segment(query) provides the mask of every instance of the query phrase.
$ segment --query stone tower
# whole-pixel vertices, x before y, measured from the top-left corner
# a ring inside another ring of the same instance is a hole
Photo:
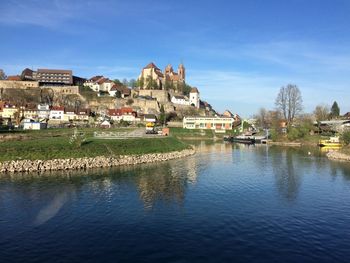
[[[164,73],[166,74],[164,75],[171,75],[173,73],[173,69],[171,65],[172,64],[168,64],[165,69]]]
[[[185,68],[183,64],[181,63],[178,68],[179,80],[184,82],[185,80]]]

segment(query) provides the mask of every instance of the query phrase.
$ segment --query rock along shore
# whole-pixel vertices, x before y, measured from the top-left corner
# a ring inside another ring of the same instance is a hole
[[[346,161],[350,161],[350,155],[336,151],[332,151],[327,153],[327,158],[333,160]]]
[[[0,173],[32,172],[43,171],[73,170],[97,168],[118,166],[125,165],[132,165],[146,163],[153,163],[186,157],[195,153],[195,149],[184,149],[186,150],[163,153],[159,153],[136,155],[105,156],[90,157],[82,158],[57,159],[47,160],[25,160],[7,161],[0,163]]]

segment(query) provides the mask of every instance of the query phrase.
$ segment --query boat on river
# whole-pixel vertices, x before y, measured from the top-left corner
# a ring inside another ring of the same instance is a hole
[[[230,136],[224,137],[224,140],[227,141],[235,143],[250,144],[255,144],[256,140],[255,141],[255,137],[251,136],[239,135],[241,136]]]
[[[333,148],[340,147],[343,145],[340,142],[339,137],[330,137],[329,139],[321,140],[319,140],[319,144],[317,144],[321,147],[326,147]]]

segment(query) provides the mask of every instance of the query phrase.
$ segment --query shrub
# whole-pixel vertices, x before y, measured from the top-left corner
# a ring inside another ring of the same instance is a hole
[[[345,145],[349,145],[350,143],[350,131],[348,131],[344,132],[341,136],[341,138],[343,142]]]
[[[289,140],[293,141],[301,137],[302,137],[302,135],[299,130],[300,129],[295,128],[292,128],[288,129],[288,133],[287,136]]]
[[[277,141],[279,135],[277,131],[275,129],[271,129],[270,132],[270,136],[272,140],[273,141]]]
[[[77,128],[74,128],[74,130],[72,136],[70,138],[69,143],[72,145],[76,148],[81,148],[82,145],[86,140],[85,134],[81,132],[79,132]]]

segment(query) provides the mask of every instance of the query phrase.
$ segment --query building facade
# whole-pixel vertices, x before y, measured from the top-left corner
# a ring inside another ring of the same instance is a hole
[[[47,69],[39,69],[35,72],[33,72],[33,76],[41,85],[50,84],[55,85],[59,84],[68,85],[72,85],[73,83],[73,77],[72,72],[71,70],[67,70]]]
[[[195,106],[193,107],[199,108],[200,106],[200,96],[199,92],[197,88],[192,88],[189,95],[190,97],[190,105]]]
[[[218,131],[232,130],[234,119],[233,118],[215,117],[184,117],[183,120],[183,128],[188,129],[209,129],[213,130]]]
[[[140,89],[168,89],[171,87],[176,88],[181,83],[185,83],[185,68],[183,64],[180,64],[178,68],[178,72],[175,72],[170,64],[165,67],[164,73],[152,62],[145,66],[142,70],[140,74],[138,79],[140,84]]]
[[[171,101],[172,103],[182,105],[189,106],[190,104],[190,103],[187,97],[180,95],[174,95],[173,97],[172,95]]]

